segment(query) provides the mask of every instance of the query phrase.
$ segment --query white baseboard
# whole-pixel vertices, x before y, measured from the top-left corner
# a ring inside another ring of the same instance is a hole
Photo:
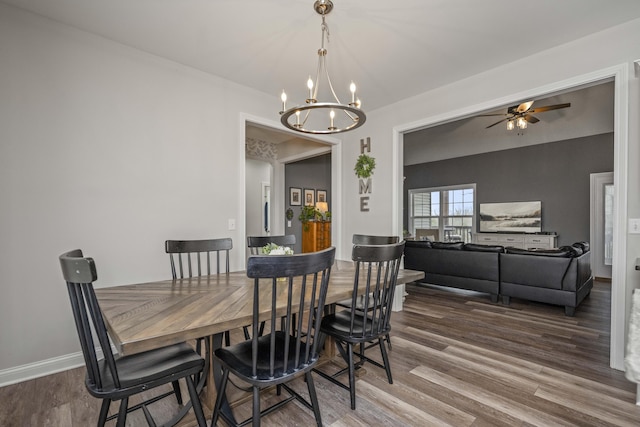
[[[44,376],[74,368],[84,366],[84,360],[82,352],[78,352],[33,363],[2,370],[0,372],[0,387],[9,385]]]

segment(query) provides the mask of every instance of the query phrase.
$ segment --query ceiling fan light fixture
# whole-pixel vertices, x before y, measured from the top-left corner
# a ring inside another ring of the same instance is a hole
[[[322,42],[321,47],[318,51],[318,62],[315,83],[310,75],[307,81],[308,97],[303,104],[286,109],[286,103],[287,97],[284,89],[281,96],[282,108],[280,112],[282,124],[289,129],[299,132],[311,134],[331,134],[343,132],[355,129],[363,125],[366,120],[366,115],[361,109],[361,102],[356,93],[356,86],[352,80],[349,86],[351,103],[345,104],[341,103],[331,83],[326,64],[327,51],[324,40],[329,41],[329,30],[324,17],[329,14],[333,8],[332,0],[317,0],[314,4],[314,9],[322,18],[321,28],[322,32]],[[334,100],[326,102],[318,100],[319,86],[323,77]]]
[[[520,130],[527,129],[528,123],[534,124],[540,121],[534,114],[547,112],[548,111],[562,109],[570,107],[572,103],[565,103],[535,108],[531,108],[534,101],[530,101],[514,106],[508,107],[506,113],[497,113],[481,114],[477,117],[486,116],[503,116],[502,119],[485,127],[488,129],[505,122],[507,123],[507,130],[514,130],[516,125]]]
[[[524,117],[518,117],[517,121],[517,125],[519,129],[523,130],[527,128],[527,122]]]

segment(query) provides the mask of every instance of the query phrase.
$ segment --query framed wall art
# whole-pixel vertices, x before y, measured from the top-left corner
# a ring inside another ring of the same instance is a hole
[[[302,191],[300,188],[290,187],[290,203],[288,203],[292,206],[301,206],[302,202]]]
[[[316,190],[316,202],[327,202],[327,191],[325,190]]]
[[[315,206],[315,190],[313,189],[304,189],[304,205],[307,206]]]

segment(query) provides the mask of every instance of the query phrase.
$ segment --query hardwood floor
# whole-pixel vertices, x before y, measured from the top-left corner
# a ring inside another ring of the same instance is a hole
[[[635,405],[635,384],[626,380],[623,373],[609,368],[609,338],[610,283],[597,282],[591,294],[578,309],[575,317],[565,317],[563,307],[534,303],[513,299],[510,306],[491,303],[487,295],[435,287],[408,285],[404,311],[393,313],[392,350],[390,354],[394,384],[388,384],[384,370],[368,365],[357,381],[357,410],[351,412],[347,392],[334,386],[318,376],[314,376],[324,424],[328,426],[489,426],[640,426],[640,407]],[[0,426],[95,426],[100,403],[84,390],[84,369],[75,369],[50,376],[0,388]],[[261,420],[265,426],[307,426],[315,424],[310,410],[293,403]],[[176,409],[175,399],[169,398],[151,407],[160,420]],[[130,414],[127,426],[146,426],[142,413]],[[235,409],[238,418],[250,415],[250,404],[242,404]],[[325,365],[322,369],[331,370],[341,364],[337,361]],[[367,354],[379,359],[379,352],[372,348]],[[304,395],[305,385],[300,381],[296,386]],[[273,392],[263,398],[276,399]]]

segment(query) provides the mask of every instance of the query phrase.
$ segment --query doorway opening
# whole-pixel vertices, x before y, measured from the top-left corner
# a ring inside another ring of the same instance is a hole
[[[332,233],[340,233],[339,221],[341,208],[340,204],[342,187],[340,170],[342,166],[339,146],[340,140],[326,136],[305,136],[283,129],[280,124],[256,117],[241,115],[241,138],[245,143],[242,147],[242,154],[245,158],[243,174],[244,182],[244,196],[240,199],[245,203],[240,214],[244,213],[244,226],[239,225],[239,230],[242,234],[242,242],[246,241],[246,235],[276,235],[287,234],[286,204],[289,196],[289,189],[285,187],[285,166],[290,163],[331,153],[331,193],[336,197],[332,207],[333,219],[337,225],[332,228]],[[261,164],[270,166],[268,179],[257,178],[252,171]],[[265,201],[261,192],[254,194],[256,188],[262,189],[265,185],[269,187],[269,199]],[[268,233],[264,228],[264,217],[268,218]],[[338,256],[339,247],[336,252]]]
[[[628,145],[628,112],[627,108],[629,84],[628,79],[628,63],[616,66],[505,97],[480,104],[466,107],[449,113],[394,127],[393,132],[393,153],[395,161],[393,165],[393,220],[397,232],[401,232],[403,225],[403,182],[404,134],[410,132],[452,122],[456,120],[469,117],[507,105],[514,104],[523,99],[531,99],[609,80],[614,80],[614,179],[616,183],[614,188],[613,253],[621,256],[614,256],[612,265],[610,368],[624,370],[624,354],[626,306],[626,241],[628,165],[627,161]]]

